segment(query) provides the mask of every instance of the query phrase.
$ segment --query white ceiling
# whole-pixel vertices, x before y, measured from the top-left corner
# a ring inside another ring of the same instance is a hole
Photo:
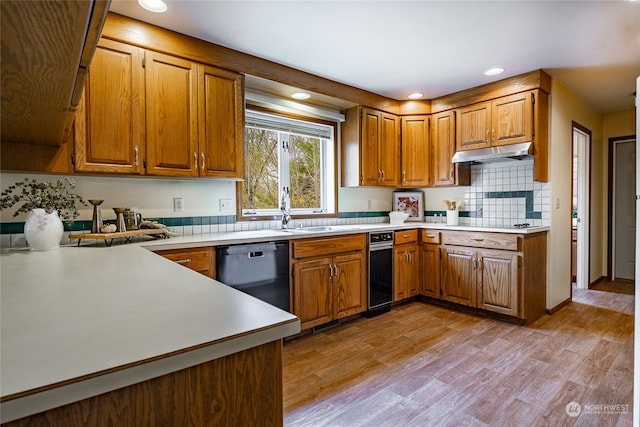
[[[635,78],[640,75],[640,1],[362,1],[351,0],[245,1],[165,0],[169,10],[163,14],[155,14],[141,9],[135,0],[112,0],[111,11],[170,29],[388,97],[404,101],[411,92],[421,92],[429,99],[540,68],[559,80],[602,114],[634,109]],[[505,73],[494,77],[484,76],[483,71],[496,66],[505,68]]]

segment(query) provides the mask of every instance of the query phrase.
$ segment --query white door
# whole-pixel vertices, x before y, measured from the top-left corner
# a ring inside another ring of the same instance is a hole
[[[589,167],[590,161],[589,157],[590,151],[590,135],[575,127],[573,128],[573,138],[574,148],[577,153],[577,257],[576,280],[576,288],[588,289],[590,281],[589,272],[589,243],[590,239],[589,230],[589,187]]]
[[[614,210],[613,214],[614,222],[613,266],[612,279],[622,279],[633,280],[635,272],[635,241],[636,227],[635,222],[636,210],[635,189],[636,171],[635,161],[636,155],[636,146],[635,141],[621,141],[614,144]]]
[[[640,425],[640,339],[637,339],[640,328],[640,298],[635,298],[634,332],[636,337],[634,341],[634,391],[633,414],[633,425],[636,426]],[[635,101],[636,111],[636,170],[640,170],[640,96],[636,95]],[[636,272],[636,277],[640,277],[640,228],[636,228],[636,262],[635,266]],[[636,221],[640,223],[640,194],[636,194]],[[636,191],[640,190],[640,174],[636,174]],[[636,93],[640,93],[640,75],[636,81]]]

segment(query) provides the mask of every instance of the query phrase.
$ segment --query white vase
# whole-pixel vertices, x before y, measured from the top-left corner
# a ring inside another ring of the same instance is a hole
[[[59,248],[64,229],[62,222],[58,215],[58,212],[54,210],[52,213],[47,213],[43,208],[36,208],[31,211],[25,223],[24,230],[25,237],[31,250],[38,251],[43,251],[57,249]]]
[[[447,222],[446,223],[447,225],[451,225],[453,226],[458,225],[458,219],[459,217],[458,210],[447,210],[446,213],[446,218]]]

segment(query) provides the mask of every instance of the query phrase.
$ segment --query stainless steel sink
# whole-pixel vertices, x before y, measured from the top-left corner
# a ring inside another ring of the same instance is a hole
[[[332,231],[334,227],[326,226],[313,226],[311,227],[296,228],[286,229],[282,229],[283,232],[289,232],[294,233],[298,232],[303,233],[315,232]]]
[[[330,226],[311,226],[309,227],[295,228],[287,229],[283,229],[280,231],[286,232],[297,233],[295,232],[304,233],[320,232],[337,231],[342,231],[357,230],[362,227],[352,227],[336,226],[338,227]]]

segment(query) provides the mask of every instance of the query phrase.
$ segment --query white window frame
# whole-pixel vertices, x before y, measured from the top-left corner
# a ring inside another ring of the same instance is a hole
[[[312,120],[295,119],[275,113],[267,113],[255,110],[247,109],[246,114],[247,118],[245,128],[252,127],[266,129],[277,132],[278,136],[278,173],[279,201],[283,194],[287,194],[287,207],[291,206],[288,200],[290,193],[289,148],[289,139],[291,134],[317,137],[321,140],[320,155],[321,178],[320,187],[320,206],[316,208],[290,208],[289,213],[294,217],[311,217],[316,215],[333,216],[337,214],[336,201],[337,197],[336,174],[338,165],[336,160],[338,123],[331,125],[319,123]],[[276,217],[282,214],[279,204],[278,208],[268,209],[248,209],[242,206],[241,213],[242,218],[246,219],[254,217]],[[278,129],[273,129],[267,124],[257,125],[253,123],[268,123],[272,120],[278,123]],[[305,127],[310,130],[305,132]]]

